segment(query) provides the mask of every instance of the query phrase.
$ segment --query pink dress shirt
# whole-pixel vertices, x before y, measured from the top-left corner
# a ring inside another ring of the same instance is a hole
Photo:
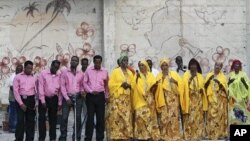
[[[92,67],[89,67],[85,72],[84,79],[83,83],[85,91],[88,93],[93,93],[94,91],[99,92],[104,92],[107,99],[108,95],[108,71],[104,68],[99,69],[101,70],[96,70],[93,65]]]
[[[23,72],[19,74],[14,78],[13,86],[14,92],[14,94],[15,98],[19,105],[22,105],[23,103],[22,98],[21,100],[21,96],[32,96],[36,94],[37,92],[37,78],[33,75],[27,75]]]
[[[58,96],[58,105],[62,105],[62,101],[61,98],[62,98],[60,94],[60,75],[59,73],[55,74],[51,74],[50,69],[45,69],[47,70],[42,71],[38,78],[38,84],[39,98],[41,101],[41,103],[45,103],[45,97],[52,97],[56,95]]]
[[[65,100],[69,100],[69,96],[75,95],[80,92],[83,92],[84,91],[83,84],[82,85],[84,73],[81,71],[76,71],[76,75],[73,74],[70,69],[67,69],[63,71],[61,75],[61,91],[63,96]]]

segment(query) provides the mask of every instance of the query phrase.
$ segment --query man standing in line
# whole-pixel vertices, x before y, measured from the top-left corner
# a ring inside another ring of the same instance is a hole
[[[35,76],[34,77],[32,73],[33,67],[33,62],[27,60],[24,64],[24,72],[21,73],[16,76],[13,83],[14,93],[15,99],[17,102],[17,123],[16,127],[15,136],[16,137],[15,141],[23,141],[24,136],[24,132],[26,132],[26,141],[34,141],[35,119],[36,112],[35,107],[35,94],[37,93],[36,82],[37,80]]]
[[[81,114],[82,110],[83,100],[81,93],[83,93],[83,84],[82,86],[83,78],[83,74],[82,72],[77,70],[77,67],[79,63],[79,58],[76,56],[71,56],[70,68],[63,71],[61,75],[61,90],[63,98],[62,105],[62,121],[60,126],[61,134],[59,141],[66,141],[67,139],[67,130],[68,120],[70,109],[72,106],[74,108],[76,115],[76,121],[74,121],[76,126],[76,132],[75,130],[75,126],[74,128],[72,138],[73,141],[75,140],[75,133],[76,133],[77,141],[81,141]],[[76,105],[75,107],[73,106]]]
[[[13,83],[15,76],[23,71],[23,66],[24,65],[20,64],[18,65],[17,65],[15,73],[13,73],[10,77],[9,86],[10,84],[9,95],[9,132],[11,133],[15,133],[17,119],[16,116],[17,118],[16,111],[16,101],[14,96],[13,87]]]
[[[49,133],[50,141],[55,141],[56,139],[56,132],[57,116],[58,106],[61,107],[61,102],[62,102],[60,94],[60,75],[58,72],[59,66],[60,68],[60,62],[57,60],[53,60],[55,61],[52,61],[50,69],[43,70],[39,76],[38,78],[39,102],[38,113],[39,111],[39,141],[45,141],[46,135],[46,113],[48,110],[49,128]]]
[[[86,97],[87,113],[87,119],[85,131],[85,141],[90,141],[92,140],[94,125],[94,117],[96,113],[96,140],[99,141],[103,141],[104,137],[104,126],[105,122],[104,118],[105,114],[105,106],[106,98],[108,98],[108,71],[104,68],[101,66],[102,62],[102,57],[99,55],[95,55],[93,61],[94,59],[94,66],[88,68],[85,73],[84,78],[84,87],[87,93]]]

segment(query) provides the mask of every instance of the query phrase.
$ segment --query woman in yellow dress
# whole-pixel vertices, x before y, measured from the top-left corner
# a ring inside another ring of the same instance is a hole
[[[182,108],[183,115],[184,131],[184,136],[185,140],[189,140],[193,141],[198,140],[202,140],[202,136],[204,129],[204,113],[207,109],[207,99],[203,89],[204,89],[204,79],[201,73],[201,69],[199,64],[198,61],[193,58],[194,59],[191,59],[188,65],[188,71],[185,72],[183,76],[184,88],[184,92],[183,97],[180,97],[180,100]]]
[[[131,71],[127,69],[128,63],[128,56],[124,55],[119,58],[120,67],[116,68],[112,71],[108,85],[109,87],[109,101],[107,111],[106,123],[107,127],[107,135],[109,140],[129,140],[133,138],[132,117],[132,113],[131,88],[131,84],[133,77],[133,75]]]
[[[159,127],[157,123],[157,118],[155,105],[154,94],[156,89],[157,83],[155,78],[151,72],[149,72],[149,67],[146,61],[144,60],[143,60],[139,62],[139,66],[140,72],[137,71],[137,73],[134,78],[133,81],[133,107],[135,111],[134,135],[134,138],[140,140],[155,140],[155,141],[159,140],[160,134]]]
[[[229,75],[228,90],[229,88],[229,124],[237,124],[239,125],[250,124],[250,108],[249,104],[250,104],[249,78],[248,78],[246,73],[242,71],[242,63],[238,60],[234,60],[231,68],[231,72]]]
[[[182,140],[182,136],[180,131],[179,112],[179,107],[180,105],[179,98],[183,93],[183,85],[182,80],[178,73],[174,71],[169,71],[169,66],[170,60],[168,59],[162,59],[160,62],[160,66],[162,71],[157,75],[157,81],[159,81],[157,88],[155,97],[156,105],[157,110],[159,114],[159,120],[161,135],[161,139],[165,141],[177,141]]]
[[[205,91],[207,95],[208,101],[207,122],[206,129],[206,133],[209,139],[216,140],[217,140],[222,137],[227,137],[227,133],[228,121],[227,122],[228,116],[228,112],[227,107],[228,102],[227,97],[228,99],[227,90],[227,79],[226,77],[221,70],[223,65],[222,63],[215,62],[214,71],[207,74],[207,76],[205,82]]]

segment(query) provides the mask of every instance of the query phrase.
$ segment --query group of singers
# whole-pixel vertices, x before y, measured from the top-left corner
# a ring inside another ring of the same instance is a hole
[[[91,141],[95,129],[97,141],[103,141],[105,129],[107,139],[112,141],[129,140],[149,140],[156,141],[161,140],[166,141],[201,140],[205,137],[214,140],[228,137],[228,126],[231,124],[250,124],[250,93],[249,86],[250,82],[245,72],[242,71],[242,64],[239,60],[235,60],[232,64],[230,73],[227,77],[222,70],[223,64],[220,62],[215,62],[214,69],[204,77],[199,62],[193,58],[189,61],[188,66],[186,71],[180,56],[176,58],[177,67],[173,69],[170,64],[171,59],[162,59],[159,63],[160,73],[153,69],[151,60],[140,60],[138,63],[139,70],[134,71],[133,67],[128,65],[128,55],[122,54],[118,61],[118,67],[114,68],[109,76],[107,69],[102,66],[102,58],[99,54],[93,57],[93,66],[88,66],[88,59],[84,58],[81,61],[82,70],[77,69],[80,61],[77,56],[71,56],[70,67],[64,70],[60,70],[60,62],[57,60],[52,61],[50,68],[42,71],[39,75],[32,74],[33,68],[33,63],[29,61],[24,62],[24,70],[21,64],[16,67],[16,72],[11,78],[14,84],[10,88],[10,107],[16,104],[17,122],[15,127],[14,123],[10,124],[10,128],[15,130],[16,141],[23,141],[25,131],[26,135],[26,141],[33,141],[34,139],[36,108],[38,105],[39,137],[39,141],[45,141],[46,135],[46,113],[48,114],[49,130],[49,137],[50,141],[56,141],[57,112],[62,109],[62,119],[60,123],[60,133],[59,141],[67,141],[68,116],[72,108],[74,112],[74,121],[76,126],[73,131],[72,140],[81,141],[82,121],[82,108],[86,103],[87,111],[87,119],[85,129],[85,141]]]

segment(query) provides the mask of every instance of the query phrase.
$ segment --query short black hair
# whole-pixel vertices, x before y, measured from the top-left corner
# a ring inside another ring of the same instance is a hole
[[[32,65],[33,67],[33,62],[29,60],[24,63],[24,67],[29,66],[27,65]]]
[[[86,61],[88,62],[88,59],[87,58],[83,58],[82,57],[81,62]]]
[[[60,65],[61,64],[59,60],[53,60],[51,64],[52,65],[54,66],[56,64]]]
[[[102,56],[98,55],[95,55],[93,59],[94,59],[95,62],[96,59],[100,59],[102,62]]]
[[[148,59],[145,61],[153,63],[151,59]]]
[[[79,61],[79,57],[77,56],[72,56],[71,59],[73,58],[77,58]]]

